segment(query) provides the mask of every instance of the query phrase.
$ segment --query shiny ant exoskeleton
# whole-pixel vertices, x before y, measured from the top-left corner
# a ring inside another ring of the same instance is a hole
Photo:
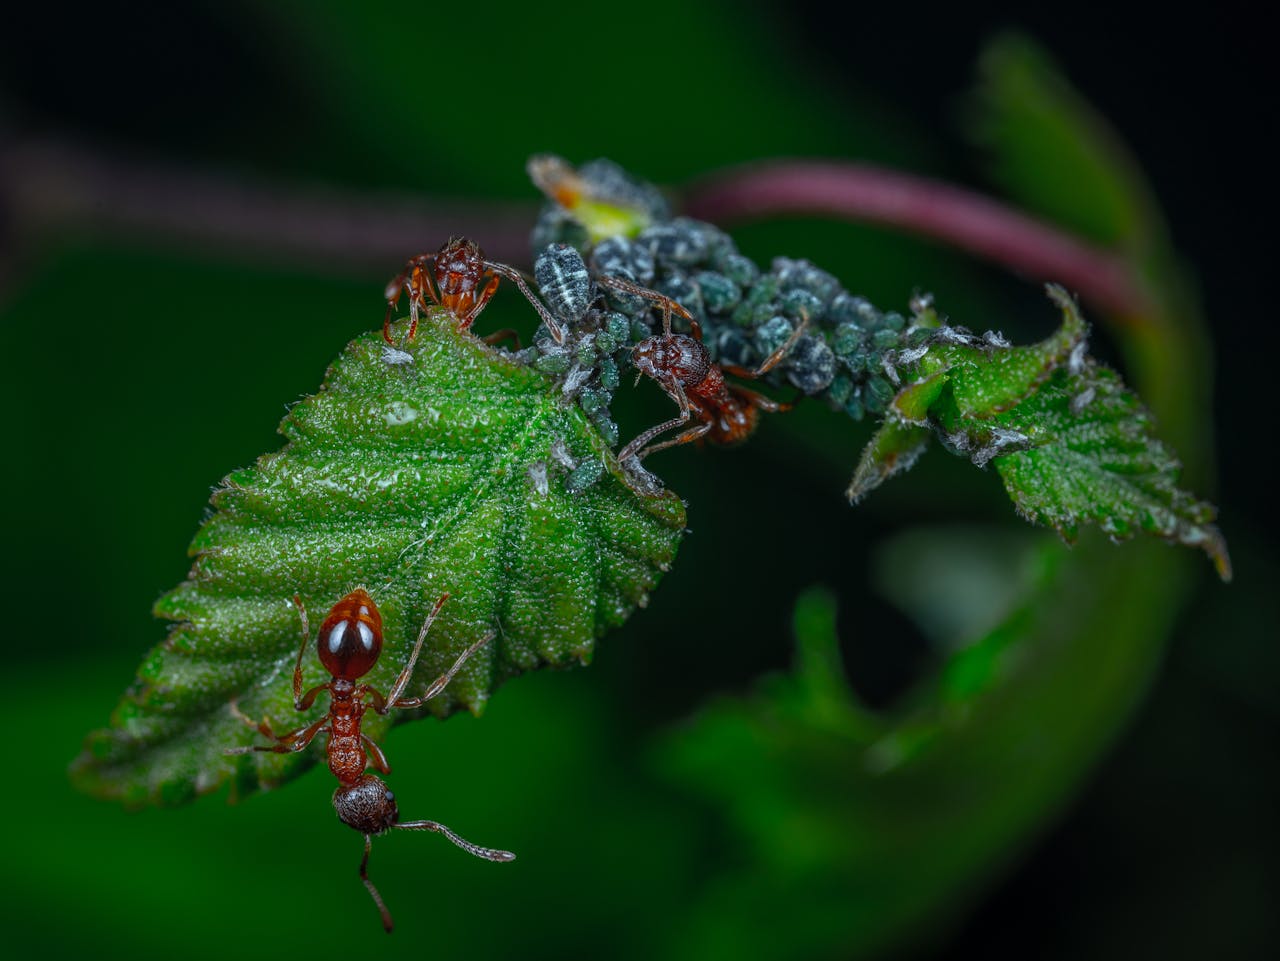
[[[244,715],[233,700],[230,708],[237,717],[276,743],[228,749],[227,754],[259,752],[294,753],[305,749],[317,734],[328,731],[327,764],[340,783],[332,799],[340,821],[363,833],[366,841],[359,874],[380,912],[385,930],[392,932],[392,918],[367,873],[372,836],[394,829],[438,832],[470,854],[491,861],[512,861],[516,855],[471,844],[444,825],[430,820],[401,822],[393,794],[379,777],[364,772],[370,764],[383,775],[391,772],[387,759],[377,744],[361,731],[361,721],[367,707],[384,716],[392,709],[417,707],[440,694],[468,659],[493,637],[486,637],[472,645],[418,697],[403,697],[431,624],[450,595],[442,595],[426,618],[409,659],[386,696],[370,685],[356,682],[376,665],[383,643],[381,615],[374,601],[363,588],[357,588],[338,601],[320,626],[316,641],[320,659],[331,679],[304,692],[302,686],[302,662],[310,634],[305,608],[299,596],[293,599],[300,615],[303,638],[293,676],[294,707],[299,711],[309,711],[320,692],[329,693],[329,710],[314,722],[283,734],[275,734],[267,720],[256,722]]]
[[[419,310],[428,307],[426,298],[452,312],[457,319],[459,332],[468,330],[496,291],[501,278],[511,280],[532,304],[556,342],[564,343],[566,333],[530,289],[519,271],[507,265],[487,260],[478,244],[466,238],[451,238],[437,252],[421,254],[409,259],[403,270],[388,283],[385,292],[387,303],[383,332],[384,339],[391,344],[390,324],[402,292],[408,291],[411,320],[408,335],[411,339],[416,333]],[[512,335],[512,331],[500,331],[487,340]]]
[[[757,367],[752,369],[714,363],[702,342],[700,325],[690,318],[691,335],[672,333],[670,311],[664,311],[663,332],[638,342],[632,349],[632,361],[639,372],[655,380],[680,408],[679,416],[644,431],[621,450],[617,459],[624,464],[633,457],[642,459],[659,450],[704,438],[713,443],[728,445],[742,442],[755,430],[760,411],[775,412],[788,410],[794,405],[775,401],[758,392],[725,380],[725,372],[744,379],[758,379],[775,367],[791,349],[807,326],[807,320],[802,321],[784,342]],[[658,435],[689,422],[693,417],[700,422],[672,438],[646,447]],[[686,318],[689,314],[681,307],[679,311]]]

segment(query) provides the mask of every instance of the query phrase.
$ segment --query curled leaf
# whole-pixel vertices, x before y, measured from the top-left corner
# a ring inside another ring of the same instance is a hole
[[[926,424],[947,448],[981,467],[994,464],[1020,514],[1034,522],[1050,526],[1068,541],[1074,540],[1081,524],[1096,524],[1117,542],[1142,532],[1206,551],[1224,580],[1230,580],[1231,568],[1224,539],[1213,523],[1215,508],[1177,487],[1181,467],[1171,450],[1156,437],[1150,413],[1114,372],[1097,364],[1086,352],[1087,326],[1075,303],[1062,288],[1050,284],[1048,294],[1063,312],[1063,323],[1053,335],[1031,347],[1013,347],[943,327],[907,372],[907,381],[889,405],[884,423],[866,448],[847,494],[854,501],[912,464],[927,442]]]

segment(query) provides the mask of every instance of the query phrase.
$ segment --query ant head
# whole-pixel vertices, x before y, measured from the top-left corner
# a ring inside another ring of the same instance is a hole
[[[368,672],[378,660],[383,642],[381,616],[373,600],[363,588],[358,588],[347,595],[334,606],[320,627],[317,640],[319,657],[326,670],[336,679],[355,680]]]
[[[478,284],[484,269],[484,256],[480,247],[474,242],[466,238],[452,238],[437,252],[434,271],[436,283],[443,293],[451,294],[474,288]]]
[[[634,345],[631,353],[632,361],[638,372],[662,383],[674,380],[686,386],[700,383],[711,367],[710,355],[700,341],[688,335],[676,333],[651,336]]]
[[[339,818],[342,822],[365,834],[379,834],[388,830],[398,822],[398,812],[394,795],[380,779],[375,776],[366,774],[360,777],[354,784],[341,786],[334,792],[333,803]]]
[[[631,360],[639,373],[655,379],[658,375],[659,369],[665,366],[665,362],[668,352],[662,336],[652,336],[634,344],[631,353]]]

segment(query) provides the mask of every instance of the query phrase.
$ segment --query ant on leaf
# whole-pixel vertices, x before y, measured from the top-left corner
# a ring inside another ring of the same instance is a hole
[[[466,238],[451,238],[437,252],[420,254],[409,259],[402,271],[388,282],[385,291],[387,304],[383,332],[384,339],[391,345],[390,325],[402,292],[408,292],[411,320],[408,336],[411,340],[416,333],[419,311],[428,307],[427,298],[451,312],[457,318],[459,331],[468,331],[496,290],[502,277],[512,281],[535,308],[557,344],[564,344],[566,332],[533,293],[519,271],[505,264],[487,260],[478,244]],[[514,331],[502,330],[484,339],[489,343],[514,335]]]
[[[293,676],[294,707],[307,712],[321,693],[329,693],[329,710],[314,723],[277,735],[266,719],[257,723],[242,713],[233,699],[230,706],[234,715],[275,743],[227,749],[229,756],[257,752],[296,753],[306,748],[318,733],[328,732],[328,766],[340,783],[332,798],[339,820],[365,835],[365,848],[358,873],[379,910],[384,928],[389,934],[393,928],[391,916],[367,873],[372,836],[394,829],[431,831],[441,834],[468,853],[490,861],[505,862],[516,858],[511,852],[476,846],[437,821],[400,821],[394,795],[377,775],[364,773],[369,764],[384,776],[391,769],[380,747],[361,731],[361,721],[367,707],[384,716],[393,709],[415,708],[440,694],[469,658],[493,638],[483,637],[460,655],[449,670],[432,682],[423,696],[403,697],[430,626],[450,595],[443,595],[428,614],[409,659],[386,696],[370,685],[356,682],[375,666],[383,644],[381,613],[365,589],[356,588],[334,605],[320,627],[316,640],[319,657],[331,680],[303,692],[302,660],[311,635],[305,607],[299,596],[292,598],[301,618],[302,640]]]

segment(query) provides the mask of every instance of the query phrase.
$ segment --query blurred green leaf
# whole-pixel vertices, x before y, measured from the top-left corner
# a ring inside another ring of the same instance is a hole
[[[979,62],[979,80],[970,103],[968,128],[973,138],[986,150],[994,177],[1014,199],[1056,223],[1100,243],[1137,250],[1144,248],[1160,229],[1158,208],[1134,159],[1109,125],[1058,71],[1052,59],[1038,44],[1021,35],[1010,33],[998,37],[985,48]]]
[[[969,102],[967,131],[984,150],[997,183],[1019,203],[1052,221],[1117,250],[1129,260],[1135,280],[1147,294],[1147,310],[1113,320],[1124,327],[1120,341],[1131,382],[1141,385],[1143,398],[1161,420],[1164,436],[1183,454],[1192,483],[1203,484],[1210,473],[1201,467],[1213,458],[1205,411],[1212,401],[1210,363],[1212,348],[1204,329],[1194,273],[1173,248],[1161,208],[1139,164],[1114,128],[1074,89],[1047,52],[1029,37],[1012,33],[997,37],[982,53],[978,83]]]
[[[823,594],[808,594],[797,606],[797,669],[794,676],[769,678],[754,696],[720,700],[662,744],[658,760],[670,777],[699,793],[734,826],[721,848],[722,866],[673,935],[673,957],[868,957],[940,940],[983,888],[1069,799],[1141,699],[1189,583],[1184,558],[1149,541],[1114,550],[1087,532],[1073,552],[1046,541],[993,591],[973,576],[972,559],[948,537],[918,536],[882,576],[886,589],[939,642],[935,667],[890,710],[876,716],[853,698],[814,710],[813,690],[841,690],[836,678],[814,685],[812,646],[829,651],[834,611]],[[1151,433],[1148,415],[1116,375],[1073,353],[1085,332],[1071,304],[1062,330],[1000,371],[979,344],[956,344],[910,370],[859,470],[861,494],[893,470],[903,452],[918,453],[922,420],[942,433],[964,428],[964,445],[995,465],[1029,514],[1060,525],[1065,512],[1102,523],[1113,510],[1216,552],[1222,547],[1204,506],[1175,490],[1175,461]],[[1105,124],[1029,42],[1007,37],[988,50],[975,121],[993,152],[1001,181],[1028,206],[1063,224],[1125,249],[1154,296],[1148,316],[1119,318],[1112,331],[1133,363],[1133,380],[1159,402],[1165,432],[1192,453],[1199,477],[1207,475],[1204,336],[1198,312],[1141,175]],[[941,618],[938,599],[964,591],[972,603],[963,616]],[[995,429],[1038,435],[994,450]],[[864,629],[858,610],[841,617],[848,635]],[[813,607],[831,611],[827,628],[814,630]],[[1039,347],[1047,364],[1029,363]],[[1089,490],[1073,488],[1083,473]]]
[[[299,642],[299,619],[290,599],[298,593],[312,612],[324,612],[356,584],[368,586],[381,608],[388,645],[368,681],[388,690],[430,606],[446,591],[453,596],[432,629],[408,694],[419,693],[471,643],[497,634],[425,710],[441,716],[462,707],[479,713],[495,684],[523,671],[589,660],[596,637],[623,623],[672,561],[684,526],[684,507],[675,495],[639,496],[626,485],[607,447],[578,407],[561,404],[542,377],[454,329],[452,316],[432,313],[403,351],[390,350],[376,332],[355,339],[332,367],[319,393],[295,405],[280,427],[290,443],[251,468],[231,473],[213,497],[214,512],[191,544],[196,561],[188,580],[158,602],[156,613],[177,623],[164,643],[151,652],[112,718],[112,727],[92,734],[73,772],[82,788],[131,803],[177,803],[233,778],[239,792],[279,784],[304,770],[320,754],[318,745],[305,757],[261,754],[228,758],[223,751],[258,737],[227,709],[233,696],[249,716],[271,718],[277,731],[298,727],[289,681]],[[582,491],[565,483],[574,466],[594,458],[604,463],[604,479]],[[327,679],[314,658],[303,662],[308,686]],[[366,726],[375,737],[391,722],[371,715]]]
[[[1007,863],[1013,849],[1055,811],[1123,721],[1142,689],[1175,612],[1159,609],[1170,587],[1186,580],[1177,555],[1146,543],[1127,555],[1093,542],[1068,559],[1059,546],[1046,542],[1033,558],[1031,586],[994,629],[951,652],[933,675],[896,709],[880,717],[858,703],[843,680],[834,647],[834,602],[822,591],[802,595],[796,610],[796,674],[767,679],[752,697],[720,699],[661,743],[657,761],[668,776],[702,795],[728,818],[735,831],[723,844],[720,869],[673,933],[671,957],[765,959],[824,956],[869,957],[891,946],[940,939],[984,879]]]

